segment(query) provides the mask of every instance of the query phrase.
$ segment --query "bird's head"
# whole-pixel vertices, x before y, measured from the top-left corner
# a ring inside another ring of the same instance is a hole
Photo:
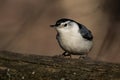
[[[57,21],[56,22],[54,25],[50,25],[50,26],[55,28],[56,29],[58,33],[64,33],[71,32],[75,31],[73,32],[78,32],[79,30],[79,26],[76,21],[69,19],[63,18],[61,19],[60,19]]]

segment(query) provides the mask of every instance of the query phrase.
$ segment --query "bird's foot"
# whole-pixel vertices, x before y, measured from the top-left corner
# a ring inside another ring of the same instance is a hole
[[[66,56],[71,56],[71,54],[67,52],[65,52],[61,55]]]
[[[80,55],[79,59],[84,60],[90,60],[91,58],[86,55]]]
[[[65,58],[72,58],[71,54],[67,52],[65,52],[61,55]]]
[[[59,58],[71,58],[71,54],[67,52],[64,52],[64,53],[57,55],[53,56],[54,58],[58,57]]]

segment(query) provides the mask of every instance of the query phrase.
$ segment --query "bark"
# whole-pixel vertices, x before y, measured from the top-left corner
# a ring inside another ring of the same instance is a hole
[[[120,80],[120,64],[101,62],[90,60],[89,60],[71,59],[59,57],[42,56],[38,55],[24,55],[22,54],[5,51],[1,51],[0,54],[0,80]]]

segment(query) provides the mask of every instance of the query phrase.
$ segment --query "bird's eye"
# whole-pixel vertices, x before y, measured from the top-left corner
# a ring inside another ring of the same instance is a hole
[[[68,26],[66,25],[68,24],[64,24],[64,27]]]

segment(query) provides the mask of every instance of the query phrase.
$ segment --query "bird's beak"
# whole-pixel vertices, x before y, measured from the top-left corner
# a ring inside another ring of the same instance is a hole
[[[50,25],[50,27],[57,27],[54,25]]]

